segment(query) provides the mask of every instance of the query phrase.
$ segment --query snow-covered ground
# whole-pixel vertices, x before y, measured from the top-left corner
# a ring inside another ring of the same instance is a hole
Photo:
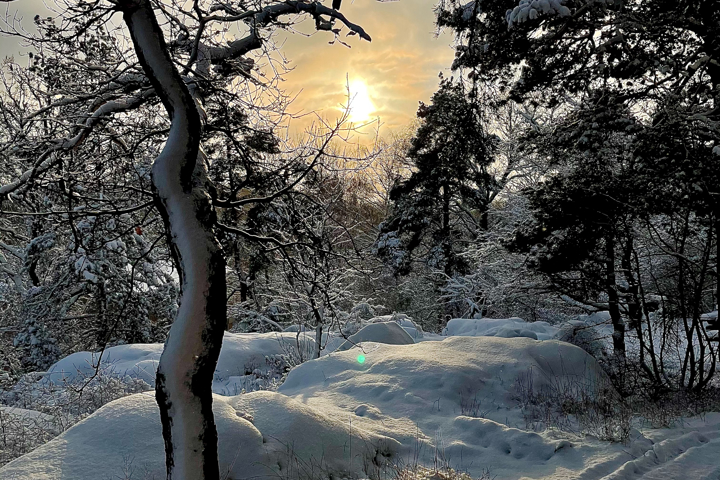
[[[612,394],[596,361],[581,348],[551,339],[562,330],[547,324],[528,324],[519,319],[451,320],[443,336],[424,334],[406,318],[371,319],[342,350],[336,337],[323,357],[294,367],[278,390],[236,394],[236,389],[270,373],[278,359],[297,355],[297,349],[313,351],[312,339],[302,334],[227,334],[213,385],[216,394],[214,408],[219,435],[220,465],[227,478],[391,478],[393,465],[440,462],[478,477],[487,471],[496,479],[664,479],[720,479],[720,412],[685,420],[675,429],[631,429],[626,443],[612,443],[584,433],[579,427],[565,432],[528,418],[527,391],[579,391],[599,397]],[[0,469],[0,480],[164,478],[163,447],[158,412],[152,392],[132,395],[110,403],[53,440]],[[136,375],[151,384],[154,363],[160,354],[160,345],[130,345],[111,348],[104,353],[118,375]],[[93,355],[81,352],[58,362],[40,382],[64,382],[92,374]],[[611,427],[617,419],[606,418]]]
[[[286,332],[258,334],[225,332],[220,356],[213,380],[213,392],[222,395],[235,395],[245,391],[256,390],[259,382],[268,377],[277,362],[290,361],[300,362],[300,355],[304,360],[310,357],[314,349],[314,342],[309,336]],[[104,375],[138,378],[154,387],[155,373],[163,348],[163,344],[131,344],[108,348],[102,355],[91,352],[77,352],[61,360],[49,368],[42,381],[58,385],[66,383],[76,384],[92,377],[96,370],[99,360]]]
[[[545,322],[540,321],[529,323],[519,318],[501,319],[494,319],[485,318],[481,319],[453,319],[449,321],[442,335],[451,336],[491,336],[507,338],[524,337],[540,340],[546,340],[554,338],[560,329]]]

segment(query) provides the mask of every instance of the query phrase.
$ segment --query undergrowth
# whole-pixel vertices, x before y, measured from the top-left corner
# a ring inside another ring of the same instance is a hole
[[[0,393],[0,466],[5,464],[29,452],[60,434],[104,405],[114,400],[136,393],[153,389],[149,384],[135,376],[118,374],[110,367],[106,367],[90,378],[81,377],[80,372],[70,380],[56,383],[44,378],[45,373],[35,373],[24,375],[16,385],[8,390]]]
[[[516,397],[526,422],[526,428],[536,431],[541,431],[551,427],[564,431],[592,435],[602,440],[617,442],[625,442],[630,436],[632,412],[628,405],[616,392],[609,381],[600,376],[595,378],[564,376],[550,379],[538,388],[535,384],[534,372],[530,369],[516,380]]]

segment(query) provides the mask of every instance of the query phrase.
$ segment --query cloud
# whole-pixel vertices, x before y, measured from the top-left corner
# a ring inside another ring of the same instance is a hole
[[[345,88],[346,80],[363,79],[367,85],[370,97],[377,110],[374,114],[379,116],[388,131],[401,129],[414,120],[419,101],[427,102],[437,87],[439,73],[450,66],[454,53],[450,47],[451,37],[447,34],[436,37],[433,10],[434,0],[402,0],[398,2],[384,3],[369,1],[344,2],[342,11],[350,21],[360,24],[373,38],[372,43],[360,42],[357,37],[346,37],[352,49],[338,44],[328,45],[332,38],[327,32],[319,32],[307,38],[283,32],[277,39],[283,43],[282,50],[294,69],[286,75],[282,87],[290,95],[299,93],[290,111],[320,111],[326,117],[338,116],[337,107],[347,101]],[[293,122],[292,130],[301,131],[313,120],[309,115],[302,120]]]
[[[323,117],[332,119],[339,115],[338,107],[347,102],[345,80],[363,79],[367,85],[370,98],[386,130],[402,129],[414,119],[419,100],[427,102],[437,87],[439,73],[449,67],[453,58],[453,51],[449,46],[452,40],[448,33],[435,37],[433,6],[436,0],[402,0],[395,2],[379,2],[372,0],[344,0],[341,11],[349,20],[362,26],[373,38],[372,42],[361,41],[357,36],[346,37],[342,34],[341,39],[353,47],[348,48],[338,43],[328,45],[333,36],[327,32],[315,32],[313,21],[305,21],[294,29],[301,33],[281,31],[277,34],[276,41],[293,70],[285,74],[281,86],[290,96],[298,95],[291,107],[292,112],[319,112]],[[17,7],[25,17],[24,26],[33,29],[32,17],[37,13],[47,14],[41,0],[25,0],[11,4],[10,11]],[[0,43],[0,56],[15,54],[23,50],[15,39],[4,37]],[[307,116],[292,122],[291,134],[299,134],[309,125],[313,117]]]

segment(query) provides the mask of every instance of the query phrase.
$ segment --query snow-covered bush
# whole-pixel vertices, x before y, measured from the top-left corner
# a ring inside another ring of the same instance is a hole
[[[60,354],[60,350],[57,345],[57,341],[50,332],[48,327],[39,321],[35,317],[31,316],[25,320],[24,328],[16,335],[13,345],[20,357],[22,364],[26,366],[44,369],[48,367],[59,359]]]
[[[376,312],[375,308],[366,301],[363,301],[358,303],[351,309],[350,314],[352,316],[358,318],[362,320],[368,320],[376,316]]]
[[[60,433],[60,428],[55,418],[35,411],[0,406],[0,467],[13,460],[29,452],[52,439]]]
[[[607,353],[607,348],[596,328],[596,326],[580,320],[575,320],[563,323],[555,337],[558,340],[576,345],[584,350],[597,359],[604,357]]]
[[[263,314],[258,312],[243,303],[240,304],[229,305],[227,314],[230,331],[237,333],[242,333],[253,332],[264,333],[274,331],[283,331],[282,327],[278,322]],[[272,316],[277,317],[277,315]]]
[[[97,374],[89,377],[82,375],[80,371],[71,379],[58,384],[45,380],[42,372],[24,375],[14,387],[0,393],[0,466],[47,442],[109,402],[136,393],[152,390],[152,386],[137,377],[128,375],[120,376],[109,367],[98,370]]]

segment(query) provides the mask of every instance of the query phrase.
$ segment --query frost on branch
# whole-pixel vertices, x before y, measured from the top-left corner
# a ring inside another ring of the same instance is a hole
[[[562,4],[564,0],[520,0],[520,4],[512,10],[506,11],[506,19],[508,23],[508,28],[512,28],[515,23],[522,23],[528,20],[534,20],[538,18],[540,14],[566,16],[572,15],[570,9],[566,6]]]
[[[473,18],[473,14],[477,15],[481,13],[481,9],[480,5],[482,2],[471,1],[462,6],[462,17],[463,21],[468,21]],[[476,2],[478,4],[476,7]]]

